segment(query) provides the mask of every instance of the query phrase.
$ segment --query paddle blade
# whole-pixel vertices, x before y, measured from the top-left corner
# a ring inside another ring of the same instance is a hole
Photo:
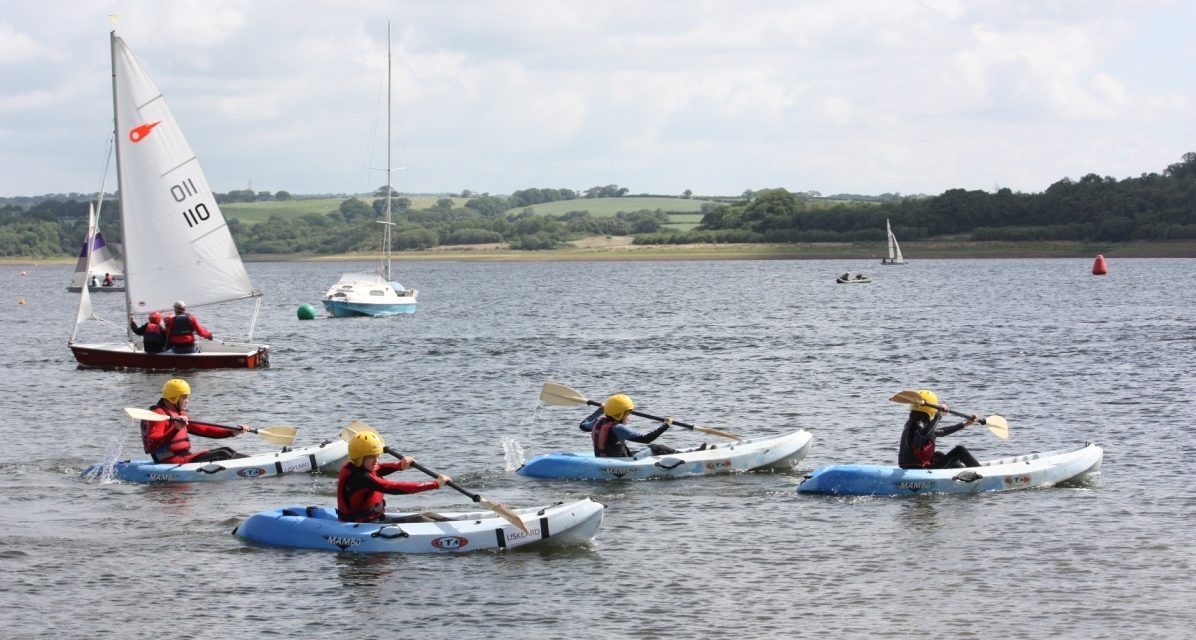
[[[344,428],[343,428],[340,434],[341,439],[349,443],[357,433],[370,432],[377,433],[377,431],[367,424],[359,420],[354,419]]]
[[[125,407],[124,410],[127,415],[134,419],[140,420],[153,421],[155,422],[165,420],[166,416],[155,412],[144,409],[132,407]]]
[[[290,426],[273,426],[256,429],[256,433],[265,441],[272,444],[283,446],[288,446],[292,444],[296,436],[297,428]]]
[[[493,511],[501,517],[517,527],[525,533],[530,533],[527,527],[522,520],[513,510],[510,506],[503,503],[481,498],[480,503]]]
[[[999,438],[1005,440],[1009,438],[1009,433],[1007,420],[1003,417],[999,415],[994,415],[986,417],[983,424],[995,435]]]
[[[701,432],[742,442],[742,438],[736,435],[723,431],[707,427],[697,425],[693,425],[693,430],[697,432]]]
[[[923,405],[923,401],[919,393],[916,391],[905,390],[898,393],[891,397],[890,400],[892,402],[917,406]]]
[[[581,393],[567,386],[558,383],[550,382],[546,382],[543,386],[539,397],[540,401],[549,406],[567,406],[584,405],[589,401]]]

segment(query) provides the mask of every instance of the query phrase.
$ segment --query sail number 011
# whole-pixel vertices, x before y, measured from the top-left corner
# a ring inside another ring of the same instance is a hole
[[[181,203],[193,196],[198,195],[198,190],[195,186],[191,178],[187,179],[177,184],[171,186],[170,191],[172,198],[177,202]],[[187,223],[189,228],[209,219],[211,214],[205,203],[201,202],[192,208],[182,211],[182,214]]]

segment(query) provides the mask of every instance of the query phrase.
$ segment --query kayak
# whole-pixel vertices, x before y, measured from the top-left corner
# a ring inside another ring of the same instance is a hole
[[[243,458],[201,463],[173,464],[156,463],[151,459],[118,461],[114,463],[90,465],[83,472],[83,476],[89,478],[111,478],[132,482],[155,483],[171,483],[250,479],[300,472],[331,471],[338,470],[348,458],[348,445],[344,440],[339,439],[312,446],[250,456]]]
[[[974,493],[1053,486],[1066,483],[1081,484],[1098,476],[1103,453],[1102,447],[1090,443],[1078,449],[1065,449],[985,461],[978,467],[941,469],[903,469],[898,467],[874,465],[833,465],[821,467],[809,474],[797,488],[797,492],[842,495],[880,495],[905,496],[932,493]]]
[[[233,531],[234,535],[254,543],[271,546],[365,553],[450,553],[494,549],[509,549],[538,543],[564,545],[587,543],[595,536],[603,518],[604,506],[587,498],[576,502],[536,508],[513,509],[527,526],[527,533],[490,511],[459,513],[387,513],[388,522],[358,523],[338,521],[335,508],[297,506],[285,507],[252,515]]]
[[[803,429],[785,435],[716,444],[703,449],[693,448],[662,456],[652,456],[646,446],[642,451],[643,457],[595,457],[592,452],[562,452],[539,455],[521,466],[517,472],[521,475],[538,478],[619,480],[705,475],[762,469],[789,470],[808,453],[812,435]]]

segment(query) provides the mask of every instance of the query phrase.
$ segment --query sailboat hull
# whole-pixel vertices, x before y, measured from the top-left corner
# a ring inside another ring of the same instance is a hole
[[[360,316],[384,316],[406,314],[415,314],[417,304],[413,302],[409,303],[380,304],[374,303],[360,303],[341,300],[324,300],[323,305],[330,316],[338,318]]]
[[[101,286],[88,286],[89,293],[119,292],[123,292],[127,289],[122,285],[106,286],[99,285]],[[82,289],[81,286],[67,286],[67,292],[80,293]]]
[[[186,354],[161,353],[151,355],[136,349],[128,343],[93,343],[69,345],[80,368],[163,370],[235,368],[263,368],[269,366],[268,345],[241,343],[202,343],[200,353]]]

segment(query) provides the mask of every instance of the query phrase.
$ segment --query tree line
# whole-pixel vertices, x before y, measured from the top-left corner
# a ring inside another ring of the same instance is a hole
[[[450,245],[495,243],[514,249],[534,250],[560,248],[572,239],[594,235],[634,235],[636,244],[723,242],[883,242],[885,219],[890,220],[898,237],[906,241],[942,237],[976,240],[1029,241],[1067,240],[1108,242],[1196,239],[1196,153],[1188,153],[1162,171],[1120,180],[1091,173],[1075,181],[1065,177],[1040,193],[951,189],[937,196],[882,197],[829,205],[814,192],[792,193],[782,188],[751,191],[704,206],[701,224],[689,232],[667,232],[668,211],[624,211],[612,217],[599,217],[586,212],[584,202],[564,215],[534,214],[531,205],[554,201],[627,196],[628,190],[617,185],[597,186],[579,193],[570,189],[528,188],[506,196],[462,192],[470,197],[461,208],[445,197],[425,209],[414,209],[411,199],[392,191],[393,249],[414,250]],[[379,249],[378,220],[384,216],[387,186],[375,191],[373,201],[348,197],[332,212],[294,217],[277,216],[256,225],[227,221],[241,253],[263,255],[344,253]],[[89,197],[78,194],[39,199],[0,199],[0,256],[75,256],[83,244]],[[289,199],[291,194],[244,191],[216,195],[225,202],[252,198]],[[120,245],[120,225],[102,225],[108,243]],[[112,197],[104,205],[104,221],[113,219],[118,203]]]

